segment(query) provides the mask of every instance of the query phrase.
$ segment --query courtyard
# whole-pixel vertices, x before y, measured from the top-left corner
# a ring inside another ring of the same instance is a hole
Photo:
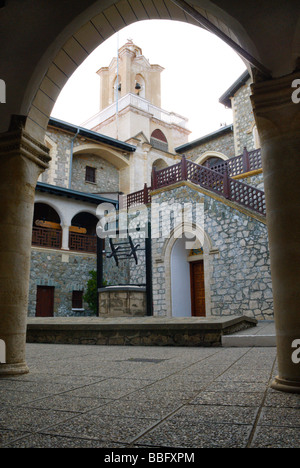
[[[184,449],[209,448],[300,448],[299,418],[300,396],[276,392],[268,387],[277,373],[276,347],[210,348],[102,346],[27,344],[27,361],[31,373],[22,376],[2,378],[0,382],[0,448],[144,448],[148,449],[163,448]]]

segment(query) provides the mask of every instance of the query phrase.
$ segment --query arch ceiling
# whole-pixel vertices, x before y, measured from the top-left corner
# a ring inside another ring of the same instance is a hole
[[[119,169],[121,169],[129,166],[129,160],[127,159],[119,153],[113,150],[109,149],[105,147],[101,147],[101,145],[91,144],[84,144],[86,145],[81,145],[75,148],[74,147],[73,156],[84,154],[93,154],[98,156],[107,161]]]
[[[26,130],[42,141],[51,111],[61,90],[71,75],[93,50],[117,31],[136,21],[151,19],[171,19],[195,24],[195,21],[170,0],[84,0],[73,0],[42,2],[35,0],[26,3],[26,8],[19,8],[19,1],[11,0],[0,12],[1,43],[7,45],[0,50],[1,74],[7,85],[7,104],[0,106],[0,132],[7,131],[12,114],[27,117]],[[238,2],[234,0],[189,0],[190,4],[250,54],[271,71],[273,77],[284,76],[294,71],[298,60],[300,4],[299,0],[273,0]]]

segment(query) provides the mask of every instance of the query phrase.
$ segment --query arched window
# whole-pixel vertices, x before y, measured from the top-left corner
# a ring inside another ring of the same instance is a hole
[[[121,98],[121,94],[122,88],[121,78],[120,76],[116,76],[116,77],[113,84],[113,96],[114,102]]]
[[[159,149],[163,151],[168,151],[168,142],[166,137],[163,132],[159,129],[157,129],[153,131],[153,132],[150,139],[150,143],[154,148]]]
[[[142,75],[138,74],[135,78],[135,94],[136,94],[142,98],[146,98],[146,90],[145,81]]]

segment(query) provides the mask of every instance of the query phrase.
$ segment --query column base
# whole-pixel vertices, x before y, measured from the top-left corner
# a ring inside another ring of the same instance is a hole
[[[1,364],[0,367],[0,378],[3,377],[16,375],[20,375],[29,373],[29,369],[26,363],[22,363],[18,364]]]
[[[296,382],[297,381],[291,381],[283,379],[276,377],[274,381],[272,382],[271,387],[272,389],[283,392],[290,393],[299,393],[300,395],[300,381]]]

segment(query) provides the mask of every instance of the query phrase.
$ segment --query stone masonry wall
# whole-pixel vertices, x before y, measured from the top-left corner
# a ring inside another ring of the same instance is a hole
[[[119,170],[114,166],[105,160],[98,156],[87,154],[80,155],[75,155],[73,160],[72,175],[72,189],[88,193],[111,192],[119,191]],[[52,159],[50,163],[50,168],[43,173],[40,180],[43,182],[61,187],[68,188],[69,184],[70,159],[71,155],[71,147],[73,135],[51,128],[47,130],[45,142],[49,148]],[[85,180],[85,166],[96,167],[96,184],[86,183]],[[74,148],[81,146],[87,142],[76,139],[74,142]]]
[[[47,249],[38,249],[32,248],[30,281],[29,296],[29,316],[35,316],[36,312],[36,300],[37,286],[55,286],[54,311],[54,316],[58,316],[91,315],[92,313],[88,309],[88,305],[84,303],[85,312],[76,313],[72,311],[72,290],[86,291],[87,283],[89,279],[89,272],[96,269],[96,255],[65,252]]]
[[[200,145],[185,153],[186,158],[195,161],[203,154],[208,151],[219,152],[230,158],[235,156],[234,138],[232,132],[230,132],[217,138],[214,138]]]
[[[67,188],[69,181],[70,158],[71,150],[71,144],[72,136],[66,133],[61,132],[54,129],[48,129],[46,133],[46,144],[50,149],[50,153],[52,160],[50,163],[50,168],[43,173],[41,177],[42,182]]]
[[[119,170],[105,160],[92,154],[74,155],[72,171],[72,189],[87,193],[112,192],[119,192]],[[86,170],[86,166],[88,166],[96,169],[96,183],[86,182],[85,180]]]
[[[201,193],[184,184],[183,186],[168,190],[153,196],[152,202],[160,205],[178,203],[183,204],[189,202],[195,204],[204,202],[204,220],[198,219],[197,223],[210,238],[211,246],[210,251],[204,252],[204,261],[206,290],[207,316],[224,316],[245,315],[259,319],[268,319],[273,318],[273,302],[267,230],[266,225],[259,221],[221,202]],[[164,252],[168,252],[167,246],[170,240],[159,237],[152,240],[154,256],[153,261],[154,299],[154,307],[155,315],[163,316],[171,314],[169,297],[171,292],[170,263],[170,257],[164,256]],[[163,224],[167,224],[167,211],[162,220]]]
[[[263,173],[246,178],[247,179],[241,179],[241,181],[259,189],[263,191],[264,191],[264,180]]]
[[[246,84],[239,89],[232,100],[232,108],[234,116],[234,128],[235,148],[237,155],[243,153],[244,147],[247,147],[247,151],[255,150],[253,134],[252,132],[255,121],[251,101],[250,99],[251,91],[250,85],[252,80],[248,80]]]

